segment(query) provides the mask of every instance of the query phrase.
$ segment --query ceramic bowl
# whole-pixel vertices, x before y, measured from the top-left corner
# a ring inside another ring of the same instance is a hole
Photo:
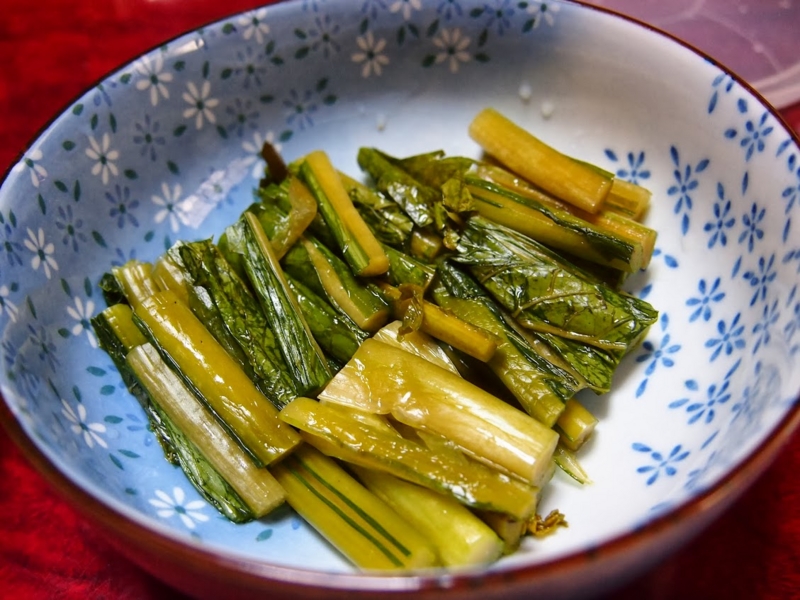
[[[737,76],[663,33],[607,12],[570,2],[346,1],[305,0],[283,3],[237,15],[167,42],[99,82],[57,116],[9,173],[0,189],[0,330],[2,334],[2,412],[15,437],[50,480],[108,533],[123,553],[168,582],[197,596],[238,597],[264,592],[295,597],[366,597],[389,591],[403,595],[489,598],[538,593],[595,593],[635,576],[700,530],[753,481],[780,449],[798,422],[800,323],[800,152],[797,139],[768,105]],[[541,541],[527,540],[520,551],[485,569],[388,577],[358,573],[288,509],[247,525],[230,525],[199,497],[179,470],[167,465],[138,405],[97,343],[88,319],[104,307],[97,280],[109,267],[134,257],[151,261],[177,240],[215,236],[251,202],[262,167],[258,149],[269,139],[289,160],[322,147],[339,169],[358,176],[356,148],[371,144],[398,156],[441,148],[451,154],[479,156],[466,125],[479,110],[490,104],[555,146],[653,190],[653,205],[646,222],[660,233],[651,268],[626,282],[628,290],[650,301],[662,315],[640,347],[625,359],[610,395],[581,397],[601,422],[581,458],[594,483],[583,488],[558,474],[547,489],[540,511],[559,508],[570,526]]]

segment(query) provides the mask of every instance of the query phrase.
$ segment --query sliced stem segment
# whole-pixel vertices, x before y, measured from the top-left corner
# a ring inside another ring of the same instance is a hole
[[[305,444],[291,456],[272,468],[272,473],[286,490],[288,503],[313,527],[340,552],[359,568],[380,570],[413,569],[435,566],[437,562],[436,552],[427,540],[389,506],[350,475],[333,460]]]
[[[408,329],[418,329],[448,345],[482,362],[488,362],[494,356],[499,341],[493,335],[485,329],[461,318],[452,312],[444,309],[416,295],[408,296],[399,290],[396,292],[386,291],[400,296],[394,302],[395,316],[402,320]]]
[[[641,245],[626,237],[616,235],[611,231],[599,228],[567,212],[552,208],[489,182],[474,178],[467,178],[468,188],[476,200],[475,206],[479,214],[528,236],[545,245],[596,263],[629,272],[637,272],[643,267],[643,251]]]
[[[306,321],[297,299],[290,289],[288,283],[271,245],[259,221],[252,213],[245,211],[240,222],[242,247],[237,249],[243,253],[243,263],[250,282],[257,295],[267,320],[277,340],[288,372],[292,375],[298,395],[314,394],[325,385],[332,375],[328,367],[327,362]]]
[[[632,243],[641,245],[642,250],[641,269],[646,269],[652,256],[658,232],[639,222],[644,213],[645,208],[635,214],[626,212],[613,206],[614,190],[618,188],[633,188],[633,194],[649,199],[650,192],[643,187],[615,178],[612,190],[607,199],[603,209],[593,214],[566,203],[534,187],[528,182],[501,167],[489,163],[481,162],[476,164],[474,172],[470,177],[476,177],[511,191],[522,197],[560,212],[565,211],[601,230],[609,231],[610,235],[626,238]]]
[[[138,376],[126,359],[130,354],[147,343],[146,339],[134,322],[131,307],[126,304],[116,304],[106,309],[92,319],[92,324],[97,335],[100,347],[108,352],[129,390],[138,400],[161,447],[168,462],[181,467],[191,483],[206,500],[228,519],[238,524],[254,519],[252,510],[231,486],[209,462],[192,441],[186,437],[157,401],[153,392]]]
[[[561,434],[561,442],[571,450],[576,451],[580,449],[591,436],[599,420],[575,398],[571,398],[566,404],[565,410],[558,420],[556,430]]]
[[[168,462],[178,465],[178,455],[172,429],[168,425],[128,366],[126,360],[127,353],[137,346],[147,342],[143,334],[133,321],[133,312],[129,304],[119,303],[110,306],[90,320],[97,338],[99,347],[107,353],[118,370],[122,380],[131,394],[137,399],[149,421],[149,426],[156,438]]]
[[[170,290],[151,295],[134,311],[149,341],[155,345],[164,359],[180,376],[183,381],[212,412],[258,465],[272,463],[294,449],[300,442],[299,436],[278,419],[276,409],[258,390],[244,372],[187,307]]]
[[[317,201],[320,212],[333,234],[339,249],[355,273],[360,276],[376,276],[385,273],[389,267],[389,262],[382,247],[353,204],[336,170],[325,153],[321,151],[316,151],[306,156],[300,167],[300,175]]]
[[[175,426],[197,449],[210,464],[233,488],[251,510],[255,518],[263,517],[285,501],[284,491],[273,476],[265,469],[256,467],[250,458],[184,384],[178,376],[163,360],[156,349],[150,344],[145,344],[133,349],[127,356],[127,361],[139,381],[153,400],[164,412]]]
[[[356,475],[367,488],[385,502],[418,531],[434,546],[444,566],[454,567],[487,564],[496,561],[502,554],[503,544],[493,530],[462,504],[452,498],[376,470],[355,467]]]
[[[120,266],[112,268],[112,273],[119,285],[128,303],[135,309],[141,302],[159,289],[152,277],[152,264],[133,259]]]
[[[132,309],[129,305],[119,303],[105,309],[92,320],[92,325],[98,336],[99,344],[109,355],[115,364],[124,363],[125,357],[129,351],[139,345],[146,343],[146,339],[133,321],[133,314]],[[124,369],[121,373],[124,379],[126,373]]]
[[[467,506],[502,512],[525,520],[534,514],[536,506],[536,488],[475,461],[470,461],[455,451],[447,453],[440,449],[436,452],[387,428],[373,425],[355,416],[358,412],[347,408],[300,397],[281,410],[281,419],[302,431],[304,439],[328,455],[363,467],[376,469],[390,473],[400,478],[452,496]]]
[[[287,273],[325,298],[355,322],[358,327],[369,332],[374,332],[386,323],[390,313],[388,305],[375,290],[374,284],[367,283],[355,277],[347,265],[324,245],[309,236],[305,236],[285,256],[283,266]]]
[[[558,437],[556,433],[531,417],[451,372],[413,354],[374,339],[367,339],[351,360],[331,381],[319,395],[322,400],[376,413],[390,414],[398,421],[415,428],[437,434],[450,440],[475,459],[504,470],[535,486],[548,468]]]
[[[469,126],[469,134],[485,151],[510,169],[544,190],[567,202],[594,214],[600,210],[611,189],[613,179],[604,173],[586,166],[559,152],[501,114],[494,109],[486,108],[477,115]]]

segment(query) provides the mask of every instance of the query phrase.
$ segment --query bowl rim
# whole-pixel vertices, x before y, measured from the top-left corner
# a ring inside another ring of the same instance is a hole
[[[753,483],[759,478],[788,443],[800,425],[800,392],[764,440],[726,474],[705,490],[665,511],[637,529],[619,534],[592,547],[528,565],[516,565],[506,569],[428,574],[388,575],[365,573],[333,573],[272,564],[248,558],[239,557],[188,544],[144,525],[114,509],[71,480],[30,437],[0,392],[0,422],[11,439],[35,470],[122,555],[159,578],[181,589],[199,593],[210,590],[205,582],[196,585],[189,577],[199,573],[209,576],[226,590],[239,588],[277,596],[286,595],[320,598],[341,593],[348,598],[377,592],[414,594],[415,598],[435,594],[477,595],[481,599],[493,592],[528,589],[535,585],[546,585],[569,576],[586,565],[620,561],[633,550],[672,538],[673,523],[689,521],[695,525],[691,534],[677,541],[683,543],[698,533],[729,506]],[[690,43],[655,26],[611,8],[589,4],[584,0],[560,0],[588,10],[606,14],[641,27],[687,49],[724,72],[762,104],[800,148],[800,135],[759,91],[726,65]],[[24,155],[72,105],[89,91],[139,58],[194,31],[219,24],[235,16],[265,7],[294,3],[301,0],[277,0],[256,5],[246,11],[238,11],[177,34],[110,69],[73,97],[39,128],[0,177],[0,190]],[[636,575],[647,566],[628,574],[628,579]],[[596,572],[598,581],[604,578]]]

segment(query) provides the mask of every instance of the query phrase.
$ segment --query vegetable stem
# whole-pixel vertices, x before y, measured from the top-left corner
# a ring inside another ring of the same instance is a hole
[[[283,266],[287,273],[327,299],[335,306],[355,322],[358,327],[369,332],[374,332],[387,322],[389,315],[389,307],[377,292],[368,284],[356,278],[345,263],[325,246],[310,236],[304,236],[287,254],[283,262]]]
[[[174,425],[198,450],[211,465],[236,491],[239,496],[252,511],[255,518],[263,517],[285,501],[284,491],[273,476],[265,469],[256,467],[250,458],[211,414],[205,408],[163,360],[156,349],[150,344],[144,344],[135,348],[128,354],[127,361],[138,379],[154,401],[165,413]]]
[[[385,427],[377,427],[355,417],[358,412],[345,407],[300,397],[281,410],[281,419],[302,431],[303,439],[327,455],[357,465],[390,473],[400,478],[452,496],[468,506],[501,512],[526,520],[534,513],[536,506],[536,488],[475,461],[465,461],[465,457],[456,451],[444,452],[441,448],[436,452]]]
[[[612,179],[596,170],[587,167],[559,152],[493,109],[487,107],[475,117],[469,127],[469,134],[484,150],[510,169],[544,190],[567,202],[594,214],[600,210],[612,186]]]
[[[434,546],[443,565],[455,567],[486,564],[498,560],[504,547],[495,532],[462,504],[450,497],[379,471],[355,467],[356,475],[368,489],[385,502],[425,537]]]
[[[286,490],[287,502],[310,524],[358,568],[383,570],[412,569],[435,566],[437,562],[436,552],[427,540],[389,506],[350,475],[333,460],[306,444],[272,469],[272,473]]]
[[[449,439],[475,459],[502,469],[535,486],[546,471],[558,438],[557,434],[517,408],[513,407],[450,371],[406,351],[369,338],[361,346],[354,356],[319,395],[320,399],[379,414],[390,414],[398,421],[415,428],[437,434]]]
[[[286,278],[271,245],[259,221],[252,213],[245,211],[240,223],[243,230],[244,265],[250,282],[257,295],[267,320],[277,340],[288,371],[293,377],[298,395],[315,394],[331,377],[326,360],[305,319],[296,297],[289,288]]]
[[[382,247],[353,204],[336,170],[325,153],[321,151],[315,151],[306,156],[300,167],[300,173],[317,201],[320,212],[333,233],[339,249],[355,273],[365,277],[381,275],[389,269],[389,262]]]
[[[152,277],[152,264],[133,259],[120,266],[112,268],[112,273],[120,286],[128,303],[135,308],[148,297],[159,289]]]
[[[184,382],[208,407],[257,464],[270,464],[295,448],[300,442],[299,436],[278,419],[277,411],[189,309],[170,290],[152,295],[133,311],[144,329],[146,337],[156,346],[167,363],[178,372]]]

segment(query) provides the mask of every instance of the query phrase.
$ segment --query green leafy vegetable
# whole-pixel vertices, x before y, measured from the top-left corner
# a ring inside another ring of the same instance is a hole
[[[591,345],[604,350],[623,354],[640,340],[651,324],[657,320],[658,314],[648,303],[611,289],[542,245],[516,232],[479,217],[474,217],[469,220],[459,241],[458,253],[454,260],[469,266],[470,271],[495,299],[503,307],[524,326],[538,332],[549,333]]]
[[[253,371],[256,385],[277,407],[281,407],[298,395],[292,380],[289,376],[274,333],[256,299],[219,250],[210,240],[186,243],[180,249],[181,257],[192,277],[194,285],[204,288],[211,297],[228,329],[246,355]]]

